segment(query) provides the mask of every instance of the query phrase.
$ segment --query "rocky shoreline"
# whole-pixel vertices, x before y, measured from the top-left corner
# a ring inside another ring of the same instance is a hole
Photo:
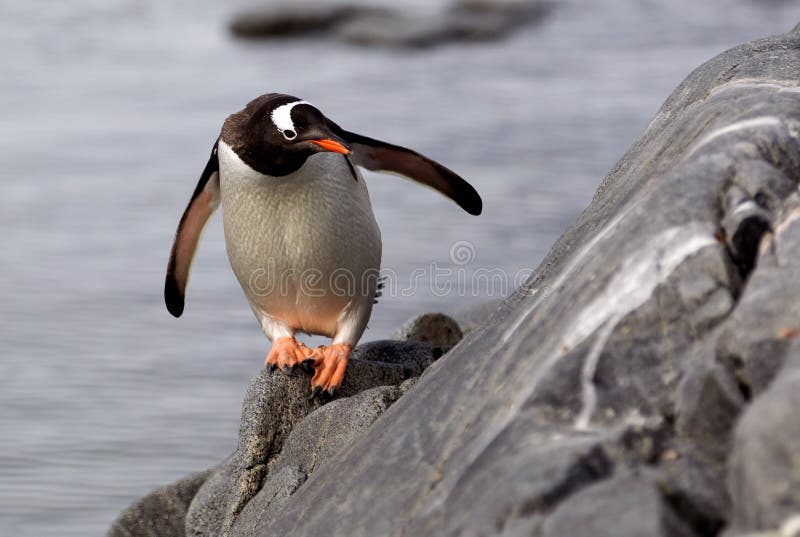
[[[800,163],[800,32],[796,30],[731,49],[697,68],[667,100],[645,132],[601,184],[588,208],[559,240],[527,283],[474,328],[436,315],[397,334],[406,340],[373,342],[358,346],[341,393],[327,405],[307,401],[307,379],[262,371],[252,382],[244,403],[238,450],[215,468],[155,491],[125,510],[109,531],[109,536],[380,536],[387,535],[688,536],[800,535],[800,382]]]

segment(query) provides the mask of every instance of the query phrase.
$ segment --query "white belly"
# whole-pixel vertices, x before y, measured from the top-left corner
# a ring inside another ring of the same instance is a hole
[[[381,256],[381,241],[363,178],[359,176],[356,182],[344,157],[334,153],[320,153],[312,156],[298,172],[282,177],[271,177],[257,172],[245,164],[228,145],[220,141],[218,150],[224,230],[230,264],[263,328],[271,322],[283,323],[291,329],[333,337],[345,323],[363,325],[344,327],[360,336],[371,311]]]

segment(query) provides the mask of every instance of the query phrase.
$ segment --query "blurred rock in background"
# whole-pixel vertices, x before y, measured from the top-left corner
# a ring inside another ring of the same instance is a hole
[[[422,14],[392,9],[350,4],[332,5],[325,3],[299,3],[271,4],[260,8],[247,10],[235,16],[229,26],[231,34],[244,39],[270,39],[292,37],[324,36],[359,45],[410,48],[425,48],[452,42],[497,40],[508,36],[517,28],[540,21],[549,9],[549,0],[458,0],[437,14]]]

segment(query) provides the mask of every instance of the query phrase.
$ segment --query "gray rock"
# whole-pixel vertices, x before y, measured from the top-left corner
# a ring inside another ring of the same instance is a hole
[[[320,400],[309,401],[310,385],[308,375],[298,373],[291,378],[278,371],[271,372],[265,368],[251,383],[244,401],[238,447],[235,453],[215,470],[193,500],[187,516],[187,535],[194,537],[216,537],[229,534],[234,523],[246,505],[260,491],[283,449],[285,441],[296,428],[303,430],[299,425],[307,416],[317,416],[315,410],[326,409]],[[358,346],[352,354],[347,374],[336,398],[346,398],[377,386],[384,386],[399,398],[399,388],[390,388],[420,374],[434,360],[428,344],[415,342],[375,341]],[[334,408],[343,408],[344,421],[340,420],[336,434],[356,434],[364,428],[356,417],[361,414],[346,404],[333,401]],[[280,474],[281,485],[276,492],[296,488],[312,470],[304,469],[302,475],[292,471],[292,463],[286,463],[289,468]],[[309,422],[322,428],[318,417]],[[325,410],[320,416],[328,416],[331,410]],[[386,395],[384,401],[391,399]]]
[[[425,48],[446,43],[462,41],[482,41],[495,40],[508,36],[513,30],[537,21],[547,13],[547,4],[535,1],[507,2],[492,2],[475,0],[457,3],[449,9],[439,14],[418,15],[388,11],[374,13],[352,18],[337,27],[334,34],[339,38],[352,44],[415,48]]]
[[[788,517],[800,513],[800,420],[797,416],[797,410],[800,406],[800,345],[795,342],[789,351],[790,357],[773,384],[748,407],[736,430],[730,468],[729,484],[733,503],[732,531],[747,531],[764,530],[780,526]]]
[[[700,536],[717,535],[724,526],[730,514],[730,504],[725,487],[724,469],[720,469],[722,461],[714,459],[695,445],[690,444],[681,450],[667,450],[662,453],[662,459],[659,463],[659,472],[654,475],[660,491],[665,501],[676,514]]]
[[[332,5],[324,3],[304,2],[292,2],[283,4],[272,4],[242,12],[234,17],[229,24],[229,30],[234,36],[245,39],[260,39],[305,36],[329,32],[338,25],[348,20],[384,12],[380,9],[355,5]]]
[[[210,474],[191,500],[185,516],[185,532],[187,537],[204,537],[214,535],[221,535],[224,522],[226,518],[230,496],[236,485],[235,478],[237,474],[238,466],[237,454],[234,453],[212,470]]]
[[[544,522],[542,530],[542,537],[659,537],[692,537],[696,535],[676,514],[660,492],[657,483],[645,477],[622,476],[606,480],[581,491],[561,504]]]
[[[335,37],[347,43],[365,46],[373,46],[378,45],[388,47],[423,48],[429,47],[449,41],[455,38],[453,29],[448,18],[440,14],[423,16],[389,11],[356,18],[344,22],[335,29]]]
[[[210,470],[191,475],[173,484],[162,487],[154,491],[137,501],[120,514],[107,533],[108,537],[185,537],[184,525],[187,509],[197,491],[209,476]]]
[[[401,395],[401,389],[397,387],[382,386],[368,390],[351,397],[334,401],[313,412],[297,425],[287,439],[280,454],[274,463],[260,491],[243,509],[234,526],[232,536],[258,534],[258,529],[278,514],[293,493],[319,467],[325,464],[335,455],[344,450],[365,433],[371,424],[391,406]]]
[[[451,5],[449,11],[453,13],[474,16],[502,16],[511,24],[520,25],[537,21],[554,7],[549,0],[456,0]]]
[[[310,2],[278,4],[244,12],[234,17],[228,26],[231,33],[237,37],[247,39],[279,38],[314,35],[325,35],[354,44],[415,48],[428,47],[454,41],[477,41],[498,39],[506,36],[519,27],[538,21],[548,10],[548,4],[541,1],[501,1],[473,0],[458,2],[449,9],[437,14],[417,14],[367,6],[350,4],[334,5]]]
[[[440,313],[425,313],[411,319],[393,335],[393,339],[404,341],[415,341],[425,343],[431,347],[434,357],[437,358],[447,352],[463,338],[463,334],[457,322],[447,315]]]
[[[711,456],[722,464],[728,449],[727,443],[719,441],[731,431],[746,403],[733,375],[729,370],[711,360],[701,360],[692,364],[685,374],[676,394],[676,428],[679,435],[708,450],[715,449]]]

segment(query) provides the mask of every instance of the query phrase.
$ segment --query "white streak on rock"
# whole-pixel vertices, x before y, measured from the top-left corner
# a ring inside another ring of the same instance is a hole
[[[605,288],[592,302],[582,309],[573,324],[574,328],[565,339],[564,344],[567,348],[574,348],[600,329],[596,340],[585,361],[582,376],[583,407],[574,425],[580,429],[586,429],[596,406],[596,394],[593,380],[601,352],[612,332],[620,320],[646,302],[658,286],[664,282],[675,269],[689,257],[703,248],[717,244],[710,225],[698,222],[693,222],[683,226],[673,227],[662,232],[646,245],[626,259],[620,266]]]
[[[800,219],[800,208],[796,208],[785,215],[781,221],[775,227],[775,233],[779,235],[792,224],[797,220]]]
[[[800,535],[800,514],[794,514],[785,520],[781,525],[779,530],[781,537],[795,537]]]
[[[600,356],[614,328],[620,319],[620,317],[615,317],[607,322],[598,333],[592,346],[590,351],[586,357],[581,372],[582,398],[582,409],[575,422],[575,428],[579,430],[589,430],[590,421],[597,404],[597,396],[594,384],[594,377],[599,361]]]
[[[593,324],[595,328],[607,322],[603,333],[599,334],[595,356],[586,367],[583,377],[590,380],[583,386],[589,394],[584,400],[584,408],[580,414],[590,416],[581,420],[588,423],[596,405],[596,392],[592,381],[600,354],[618,321],[648,298],[654,289],[687,257],[703,247],[716,243],[711,226],[697,221],[686,225],[668,229],[631,256],[618,271],[604,292],[590,304],[590,315],[579,315],[581,340],[592,333],[587,331]],[[532,377],[527,381],[528,386],[509,402],[505,413],[497,417],[493,427],[482,432],[464,456],[469,465],[483,455],[488,445],[506,429],[512,418],[537,390],[539,384],[562,354],[554,349],[539,366]],[[596,255],[595,248],[636,206],[635,202],[611,220],[561,269],[558,277],[546,286],[555,292],[583,263],[587,255]],[[438,509],[456,486],[455,480],[444,478],[429,492],[422,513],[431,513]],[[536,291],[537,296],[502,336],[502,344],[506,343],[514,333],[548,295],[541,288]],[[613,286],[619,287],[622,283],[630,284],[627,292],[633,296],[626,298],[610,291]],[[608,307],[601,307],[603,300],[612,300]],[[579,342],[574,333],[568,341]],[[575,443],[582,442],[581,438],[574,438]],[[646,293],[637,286],[649,289]],[[590,401],[590,405],[585,404],[586,399]]]
[[[767,81],[763,79],[753,78],[740,78],[720,85],[714,88],[709,92],[708,97],[716,96],[717,94],[736,89],[745,89],[750,90],[759,89],[763,89],[781,92],[796,92],[800,91],[800,86],[796,81],[790,80],[773,80]]]
[[[687,158],[695,153],[699,149],[710,142],[722,136],[735,132],[743,130],[770,127],[781,127],[782,125],[780,118],[773,116],[762,116],[739,121],[721,128],[714,131],[704,137],[687,152]]]
[[[560,274],[548,287],[554,294],[572,274],[576,268],[582,265],[585,257],[594,251],[595,247],[609,232],[615,228],[631,209],[630,208],[615,217],[590,240],[581,248],[580,252],[576,254],[564,268],[560,270]],[[533,292],[535,297],[530,305],[520,314],[516,320],[503,334],[501,342],[503,344],[507,343],[521,325],[542,302],[550,294],[545,292],[541,289],[535,289]]]
[[[697,222],[667,229],[656,236],[646,245],[623,261],[603,291],[592,302],[582,309],[576,320],[572,324],[574,328],[564,343],[570,348],[574,348],[595,331],[607,320],[621,314],[626,314],[643,304],[650,296],[655,288],[660,284],[690,255],[702,248],[717,243],[713,235],[714,231],[709,225]]]

